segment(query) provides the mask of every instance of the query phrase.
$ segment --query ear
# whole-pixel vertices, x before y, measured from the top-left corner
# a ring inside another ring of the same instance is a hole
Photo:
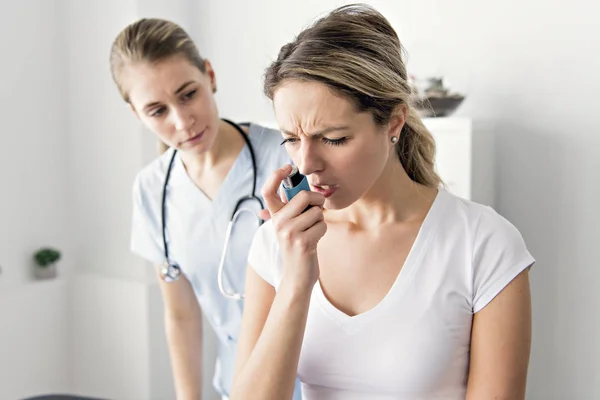
[[[207,77],[208,76],[212,90],[213,93],[216,93],[217,88],[216,75],[211,63],[208,59],[205,59],[204,64]]]
[[[396,136],[398,137],[407,120],[408,114],[408,108],[406,104],[402,104],[397,106],[389,122],[388,127],[388,136]]]

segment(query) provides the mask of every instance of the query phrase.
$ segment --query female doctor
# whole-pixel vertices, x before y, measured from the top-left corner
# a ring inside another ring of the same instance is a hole
[[[242,126],[219,117],[213,94],[218,90],[215,73],[209,61],[202,58],[192,40],[182,28],[169,21],[154,19],[142,19],[126,27],[116,38],[111,48],[110,61],[112,76],[123,98],[143,124],[170,148],[139,172],[133,186],[133,221],[131,243],[132,251],[155,264],[165,306],[166,331],[178,399],[199,399],[202,392],[202,311],[213,328],[218,339],[218,352],[213,385],[224,399],[229,395],[243,307],[241,292],[244,288],[246,259],[253,236],[261,221],[256,214],[263,210],[260,189],[270,172],[289,159],[278,132],[252,124]],[[242,209],[252,211],[239,213],[230,232],[228,227],[234,213]],[[223,249],[227,243],[227,250],[223,259]]]

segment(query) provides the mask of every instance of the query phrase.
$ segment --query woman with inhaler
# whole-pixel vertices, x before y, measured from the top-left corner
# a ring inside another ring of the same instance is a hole
[[[234,211],[245,208],[256,213],[263,212],[259,190],[273,169],[289,160],[278,132],[255,124],[242,125],[219,117],[214,95],[217,89],[216,74],[209,61],[201,57],[193,41],[181,27],[169,21],[158,19],[140,19],[120,32],[112,45],[110,61],[113,78],[123,98],[135,115],[168,149],[138,173],[133,186],[133,221],[131,243],[132,251],[155,264],[165,307],[165,326],[176,390],[178,399],[199,399],[202,395],[202,313],[216,332],[218,342],[217,361],[212,385],[225,400],[230,392],[243,306],[241,292],[244,286],[248,250],[260,221],[255,215],[239,214],[232,231],[228,235],[228,226]],[[227,248],[223,259],[222,248]]]
[[[264,89],[272,104],[290,157],[309,182],[311,191],[301,191],[287,202],[276,192],[292,167],[285,166],[275,171],[262,190],[271,218],[257,232],[249,254],[245,308],[231,399],[260,398],[291,399],[296,373],[301,380],[302,394],[306,400],[453,399],[524,399],[531,338],[531,306],[528,270],[534,262],[517,228],[489,207],[459,198],[444,190],[434,169],[434,140],[409,103],[411,92],[398,36],[387,20],[370,6],[354,5],[338,8],[299,34],[294,41],[283,46],[276,61],[266,71]]]

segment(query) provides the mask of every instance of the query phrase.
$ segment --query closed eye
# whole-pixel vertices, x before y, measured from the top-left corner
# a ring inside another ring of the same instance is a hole
[[[197,92],[197,90],[193,90],[188,92],[183,96],[184,98],[184,100],[188,100],[194,97],[194,96]]]
[[[337,139],[335,139],[321,138],[322,142],[326,144],[334,146],[338,146],[342,145],[346,143],[348,139],[345,137]],[[285,138],[281,143],[281,145],[290,144],[294,144],[299,140],[296,138]]]
[[[154,111],[150,113],[150,116],[154,117],[158,117],[162,115],[166,111],[166,107],[160,107],[154,110]]]
[[[336,139],[332,139],[324,138],[322,139],[324,143],[335,146],[339,146],[344,144],[347,142],[347,138],[345,137],[341,137],[343,138]]]

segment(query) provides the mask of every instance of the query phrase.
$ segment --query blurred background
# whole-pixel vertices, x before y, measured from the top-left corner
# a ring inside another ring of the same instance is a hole
[[[152,268],[129,252],[132,180],[136,172],[157,154],[154,136],[143,129],[122,101],[110,77],[108,55],[113,38],[126,25],[141,17],[163,17],[178,23],[188,31],[216,70],[218,86],[217,100],[221,116],[235,120],[273,123],[272,107],[262,93],[262,73],[281,47],[316,17],[346,2],[326,0],[168,0],[5,0],[0,15],[0,105],[2,120],[0,163],[0,399],[13,400],[48,393],[67,393],[113,400],[175,398],[162,322],[162,304]],[[435,76],[466,98],[451,115],[426,120],[439,142],[439,171],[457,193],[492,206],[519,228],[537,262],[531,275],[534,312],[533,339],[527,399],[600,399],[600,262],[597,254],[600,219],[600,120],[594,113],[600,91],[600,24],[600,3],[594,1],[518,0],[396,0],[369,1],[391,21],[408,52],[408,71],[419,83]],[[49,245],[62,253],[55,278],[36,275],[33,253]],[[214,340],[207,331],[204,400],[216,398],[211,387]]]

